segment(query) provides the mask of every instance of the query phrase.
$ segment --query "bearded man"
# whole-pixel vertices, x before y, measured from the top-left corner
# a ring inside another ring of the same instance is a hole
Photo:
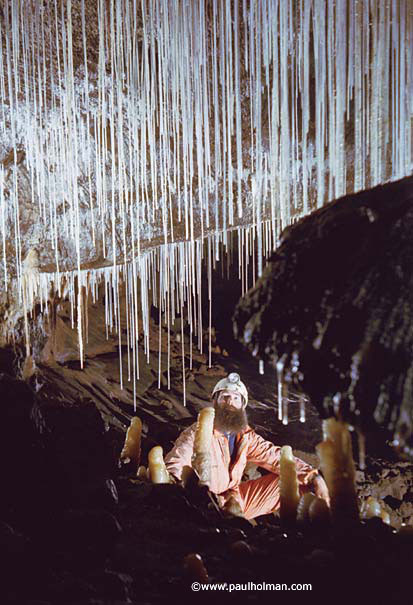
[[[281,448],[262,438],[249,426],[246,411],[248,400],[248,391],[237,373],[232,373],[215,385],[212,394],[212,402],[215,409],[214,427],[211,448],[211,479],[208,487],[216,496],[220,507],[235,514],[241,514],[248,519],[276,511],[280,505],[279,476],[280,454]],[[183,431],[165,458],[165,464],[170,474],[178,481],[182,481],[185,467],[192,467],[196,422]],[[300,459],[295,458],[300,493],[311,490],[319,497],[329,500],[327,486],[318,471]],[[248,463],[270,471],[259,478],[243,481],[243,475]]]

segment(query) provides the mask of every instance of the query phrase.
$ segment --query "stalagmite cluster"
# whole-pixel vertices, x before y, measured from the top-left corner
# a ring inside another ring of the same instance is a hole
[[[320,465],[328,487],[330,503],[307,490],[300,496],[296,465],[291,446],[282,446],[280,454],[279,481],[280,499],[279,515],[282,525],[291,526],[297,523],[300,527],[326,531],[332,522],[336,528],[343,527],[376,517],[386,524],[391,525],[390,516],[386,509],[376,498],[369,496],[362,503],[359,510],[355,478],[355,466],[352,453],[350,432],[346,423],[331,418],[323,422],[324,440],[315,447],[320,459]],[[124,463],[133,462],[137,469],[136,476],[139,481],[161,484],[170,484],[175,483],[165,466],[162,446],[155,446],[148,453],[148,469],[139,465],[141,448],[142,422],[138,417],[133,417],[127,430],[124,445],[119,459]],[[210,454],[215,412],[213,407],[206,407],[199,412],[196,427],[192,460],[192,467],[184,467],[181,483],[182,487],[208,486],[211,479],[211,463]],[[232,494],[226,501],[222,509],[226,513],[234,516],[245,517],[236,496]],[[252,525],[256,525],[255,520],[249,520]],[[194,570],[199,564],[194,560]]]

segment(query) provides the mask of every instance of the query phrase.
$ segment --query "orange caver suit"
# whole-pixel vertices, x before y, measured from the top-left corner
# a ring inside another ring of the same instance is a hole
[[[211,479],[209,487],[210,491],[217,495],[220,506],[224,506],[231,496],[238,502],[245,518],[249,519],[278,510],[280,501],[279,486],[279,472],[280,452],[281,448],[262,438],[252,428],[248,426],[237,434],[232,462],[227,436],[214,429],[211,447]],[[182,432],[176,441],[173,448],[165,457],[166,468],[176,479],[180,480],[184,466],[191,467],[196,427],[195,423]],[[295,458],[299,487],[308,485],[319,472],[300,459]],[[247,462],[263,468],[271,472],[258,479],[254,479],[241,482]]]

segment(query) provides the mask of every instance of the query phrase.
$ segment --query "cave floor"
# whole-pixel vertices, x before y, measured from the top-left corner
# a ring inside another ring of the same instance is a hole
[[[5,564],[6,573],[2,603],[109,605],[113,603],[153,604],[193,598],[193,602],[212,598],[221,603],[233,597],[243,602],[297,602],[310,596],[322,603],[341,603],[368,598],[380,603],[401,603],[405,601],[413,534],[400,535],[377,519],[352,527],[331,529],[321,526],[283,528],[274,514],[259,518],[255,526],[243,519],[225,517],[212,506],[207,495],[200,490],[188,491],[176,485],[151,485],[126,476],[116,478],[119,502],[105,506],[71,508],[49,520],[44,519],[25,543],[25,556],[16,548]],[[206,573],[186,566],[185,557],[195,553],[201,556]]]
[[[40,366],[31,383],[37,393],[29,392],[27,407],[15,408],[16,386],[24,383],[7,379],[0,380],[5,413],[2,433],[4,494],[1,533],[5,563],[1,603],[41,605],[102,605],[130,603],[153,604],[181,599],[210,600],[225,602],[232,597],[244,602],[302,602],[310,595],[322,603],[360,601],[362,597],[382,603],[405,603],[413,538],[408,529],[401,533],[375,519],[345,528],[305,527],[283,527],[274,515],[261,517],[254,526],[244,519],[225,516],[215,509],[209,497],[198,489],[188,491],[176,485],[154,485],[139,481],[130,468],[116,465],[130,417],[135,414],[130,386],[120,390],[118,371],[119,351],[110,342],[86,360],[84,371],[74,359]],[[167,452],[182,429],[195,421],[198,411],[206,404],[213,385],[230,371],[238,371],[250,390],[249,418],[256,431],[278,445],[288,444],[306,461],[317,466],[314,448],[321,439],[321,421],[314,407],[307,403],[307,423],[299,422],[298,399],[291,398],[288,427],[277,420],[274,371],[259,375],[257,362],[248,357],[228,354],[220,344],[215,344],[210,368],[205,353],[185,357],[186,402],[183,406],[182,368],[177,345],[172,362],[168,390],[165,351],[161,351],[162,372],[160,390],[156,370],[159,358],[155,343],[149,354],[149,364],[142,364],[142,378],[137,396],[137,413],[143,421],[142,463],[147,465],[147,452],[155,445],[162,445]],[[205,569],[201,574],[185,565],[186,556],[200,554]],[[202,574],[207,582],[201,590],[192,589],[193,582],[200,582]],[[18,408],[27,416],[13,417]],[[18,434],[20,447],[14,446]]]

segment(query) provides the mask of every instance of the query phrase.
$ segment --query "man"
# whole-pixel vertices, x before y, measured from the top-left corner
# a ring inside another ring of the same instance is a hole
[[[280,448],[257,434],[248,424],[246,409],[248,401],[248,393],[238,374],[232,373],[217,383],[212,392],[212,400],[215,410],[214,428],[211,449],[211,477],[209,488],[216,496],[221,507],[231,512],[241,514],[248,519],[276,511],[280,504],[279,479]],[[183,431],[165,458],[166,468],[180,482],[185,468],[192,466],[192,460],[196,423]],[[300,492],[311,490],[318,496],[328,501],[328,491],[324,480],[318,475],[318,471],[296,457],[295,459]],[[242,481],[247,462],[266,469],[269,473],[257,479]]]

